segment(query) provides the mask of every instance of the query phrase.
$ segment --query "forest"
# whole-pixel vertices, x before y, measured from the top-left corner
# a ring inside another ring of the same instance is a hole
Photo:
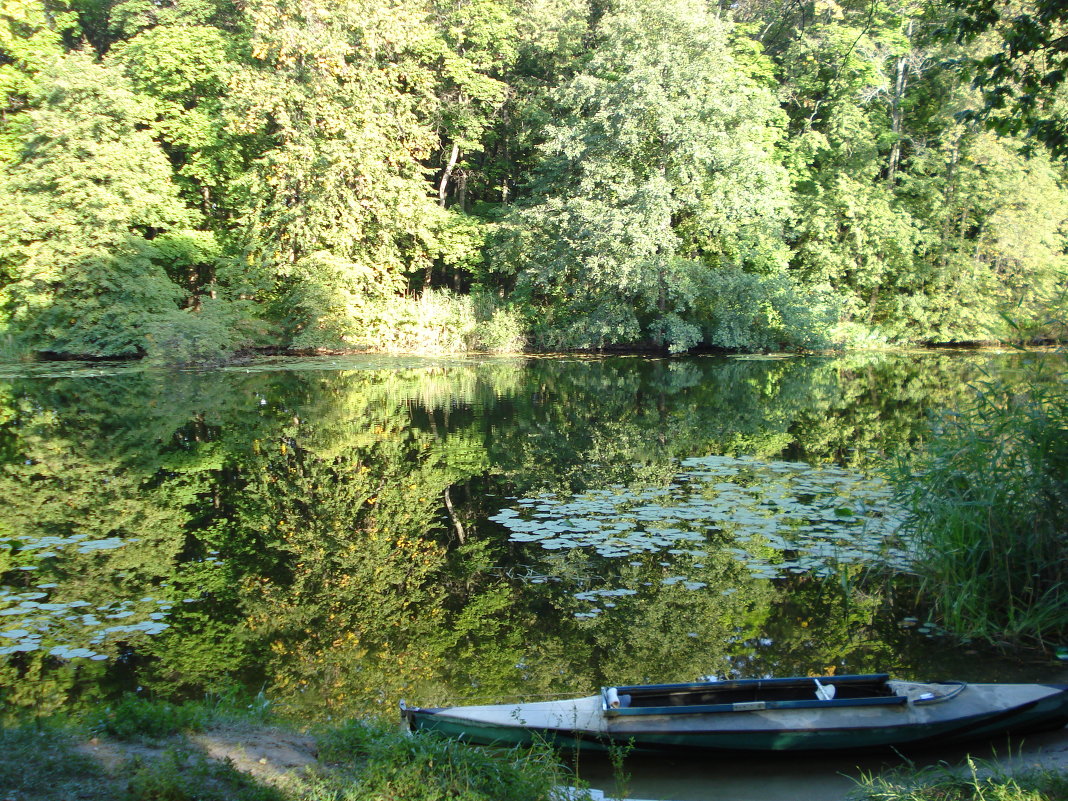
[[[1068,11],[1048,0],[446,0],[0,0],[0,356],[141,357],[168,362],[217,362],[257,348],[290,352],[645,349],[674,353],[706,348],[755,351],[973,342],[1046,341],[1064,339],[1068,152]]]

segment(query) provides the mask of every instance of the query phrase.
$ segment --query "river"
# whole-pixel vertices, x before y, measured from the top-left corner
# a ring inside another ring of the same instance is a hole
[[[311,721],[372,714],[393,716],[399,699],[425,705],[586,694],[605,684],[686,681],[696,678],[879,672],[916,679],[1050,680],[1058,667],[1038,659],[1014,659],[948,638],[926,614],[908,578],[913,555],[884,474],[930,435],[932,417],[963,406],[976,382],[1017,379],[1028,363],[1061,357],[1009,353],[919,352],[805,357],[481,357],[438,359],[370,357],[267,359],[219,369],[167,371],[140,364],[81,363],[9,365],[0,368],[0,694],[7,715],[79,709],[126,691],[181,698],[246,688],[291,715]],[[787,790],[797,784],[785,768],[775,775]]]

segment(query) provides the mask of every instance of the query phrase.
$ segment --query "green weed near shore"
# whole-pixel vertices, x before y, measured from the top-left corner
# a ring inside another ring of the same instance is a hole
[[[978,762],[968,759],[966,771],[953,770],[944,766],[905,769],[879,776],[867,775],[859,779],[857,789],[849,796],[854,801],[1063,801],[1068,798],[1068,775],[1064,771],[1037,769],[1009,775],[989,762]]]
[[[1035,376],[1024,394],[994,382],[978,388],[971,408],[945,418],[923,454],[895,477],[899,493],[910,512],[903,531],[918,548],[916,566],[924,592],[931,597],[945,627],[960,636],[999,642],[1061,643],[1068,635],[1068,422],[1068,386],[1062,377]]]
[[[327,732],[319,739],[321,759],[334,766],[344,766],[339,779],[356,778],[359,784],[336,798],[348,801],[376,801],[383,798],[461,801],[548,801],[555,796],[553,787],[576,782],[561,766],[557,755],[547,748],[487,749],[432,735],[407,733],[392,726],[355,721]]]
[[[265,713],[258,696],[246,705],[243,698],[225,696],[181,704],[130,696],[89,714],[82,721],[34,721],[0,730],[0,798],[18,801],[64,801],[75,797],[89,801],[377,801],[386,798],[414,801],[551,801],[560,785],[577,783],[549,749],[484,749],[429,735],[400,732],[395,725],[353,722],[318,732],[318,762],[268,778],[253,776],[238,769],[228,758],[210,758],[189,734],[239,733],[236,753],[244,753],[241,743],[275,737],[288,731],[284,723]],[[92,756],[97,749],[112,756],[103,763]]]

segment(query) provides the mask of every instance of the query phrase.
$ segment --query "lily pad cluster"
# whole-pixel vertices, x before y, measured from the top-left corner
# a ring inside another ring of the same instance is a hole
[[[89,534],[74,534],[66,537],[49,536],[26,538],[0,537],[0,546],[9,543],[15,543],[14,551],[18,553],[27,552],[35,558],[40,559],[58,556],[57,551],[72,545],[77,553],[83,554],[95,551],[118,549],[132,540],[113,537],[94,539],[89,539]]]
[[[170,626],[165,621],[173,605],[170,601],[149,597],[132,600],[116,600],[103,603],[82,599],[58,601],[52,598],[59,585],[53,582],[41,581],[29,590],[0,585],[0,656],[39,651],[62,660],[87,659],[100,661],[108,658],[104,647],[109,639],[158,634]],[[111,537],[92,539],[86,534],[78,533],[66,536],[20,537],[0,537],[0,546],[6,546],[16,557],[15,570],[27,571],[47,568],[52,559],[118,549],[131,542],[130,538]]]
[[[147,597],[134,601],[126,600],[97,605],[85,600],[50,602],[45,584],[32,591],[20,592],[0,586],[0,655],[43,650],[50,656],[65,659],[84,658],[94,660],[108,659],[102,647],[109,638],[157,634],[170,626],[165,621],[173,604],[165,600]]]
[[[103,660],[108,658],[103,647],[108,640],[121,637],[125,640],[134,634],[156,634],[171,626],[164,621],[173,605],[170,601],[149,597],[98,604],[85,600],[54,602],[48,600],[47,586],[42,584],[31,592],[19,592],[0,586],[0,656],[44,649],[49,656],[64,659],[82,659]]]
[[[903,512],[893,504],[890,487],[883,480],[834,466],[816,466],[798,462],[760,460],[752,457],[707,456],[683,459],[674,480],[666,487],[635,487],[615,485],[568,498],[545,494],[523,499],[489,519],[509,528],[511,541],[533,543],[546,550],[591,549],[604,558],[634,557],[644,554],[660,554],[665,567],[703,557],[716,550],[729,550],[747,565],[754,576],[771,579],[800,571],[829,576],[845,564],[880,561],[904,569],[909,556],[897,539]],[[682,574],[664,579],[664,585],[677,584],[696,591],[705,585]]]

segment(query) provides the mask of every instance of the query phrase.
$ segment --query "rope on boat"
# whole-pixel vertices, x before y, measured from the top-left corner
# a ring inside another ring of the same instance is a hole
[[[965,681],[952,680],[937,683],[947,685],[956,685],[952,691],[946,694],[938,695],[931,693],[929,697],[924,697],[929,694],[922,695],[910,702],[915,706],[936,704],[948,701],[958,696],[968,685]]]

